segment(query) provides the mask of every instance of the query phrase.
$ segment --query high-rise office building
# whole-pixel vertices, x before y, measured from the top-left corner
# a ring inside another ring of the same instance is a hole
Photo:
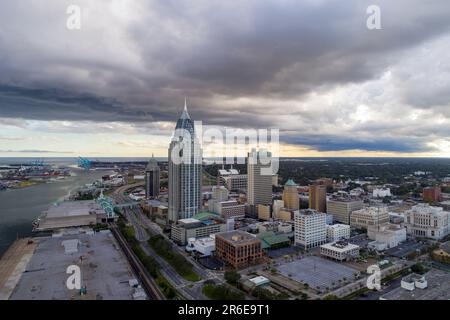
[[[312,209],[316,210],[320,212],[326,212],[326,185],[322,185],[314,184],[309,186],[309,208]]]
[[[148,163],[146,168],[145,171],[145,194],[147,199],[156,197],[159,195],[160,187],[160,169],[156,160],[153,156],[152,157]]]
[[[310,209],[295,211],[294,220],[295,240],[295,244],[301,245],[306,249],[316,247],[326,242],[327,235],[326,226],[326,214],[318,211]]]
[[[176,125],[175,131],[170,144],[168,158],[168,177],[169,199],[169,215],[168,213],[169,222],[173,223],[180,219],[190,218],[198,213],[202,206],[201,197],[202,163],[202,151],[194,130],[194,124],[189,115],[187,109],[186,100],[184,109]]]
[[[299,198],[297,186],[293,180],[289,179],[284,186],[283,195],[282,194],[282,199],[284,202],[285,207],[292,210],[298,210],[299,208]]]
[[[247,201],[250,206],[251,212],[255,216],[257,213],[257,209],[258,205],[271,205],[272,201],[272,172],[264,172],[266,171],[270,171],[271,163],[271,153],[264,150],[259,150],[254,149],[248,154],[247,173],[248,182],[247,191]],[[266,161],[261,161],[265,152],[266,158]]]
[[[327,201],[327,213],[333,215],[333,221],[334,221],[346,224],[350,224],[350,216],[353,211],[359,210],[363,208],[363,202],[361,199],[357,198],[341,196],[336,196],[338,197],[333,197]]]

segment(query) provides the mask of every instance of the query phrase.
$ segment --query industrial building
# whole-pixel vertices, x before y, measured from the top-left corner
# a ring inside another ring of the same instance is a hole
[[[56,203],[43,212],[35,222],[34,231],[46,231],[64,228],[87,226],[92,226],[98,223],[105,222],[108,217],[107,212],[100,201],[90,200],[85,200],[81,201],[65,201]]]
[[[43,237],[23,239],[23,245],[18,247],[12,246],[13,253],[0,261],[0,269],[2,273],[0,280],[0,298],[14,300],[96,300],[100,299],[109,300],[130,300],[136,298],[142,299],[142,295],[137,296],[135,288],[128,283],[136,278],[126,258],[122,253],[110,231],[94,232],[87,230],[83,233],[72,232],[59,233],[51,237]],[[69,290],[66,286],[66,282],[69,275],[65,272],[70,265],[76,265],[80,267],[82,276],[81,283],[82,289]],[[8,264],[10,268],[5,268],[4,263]]]

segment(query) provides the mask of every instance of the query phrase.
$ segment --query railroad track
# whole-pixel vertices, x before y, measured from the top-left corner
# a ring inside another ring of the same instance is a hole
[[[149,274],[148,272],[134,253],[115,225],[110,223],[110,227],[111,231],[125,254],[132,267],[139,279],[142,284],[144,289],[147,293],[148,296],[155,300],[164,300],[166,299],[163,293],[160,291],[158,286],[154,280]]]

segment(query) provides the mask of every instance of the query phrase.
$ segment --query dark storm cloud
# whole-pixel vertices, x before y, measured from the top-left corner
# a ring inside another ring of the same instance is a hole
[[[137,119],[144,121],[152,121],[151,115],[142,111],[134,110],[127,106],[112,99],[97,97],[90,94],[75,94],[71,92],[51,89],[34,89],[0,84],[0,114],[4,117],[32,119],[35,120],[78,120],[111,121],[134,121]]]
[[[283,137],[281,140],[286,143],[293,144],[298,144],[310,146],[319,151],[336,151],[355,150],[378,151],[403,152],[429,152],[436,151],[435,149],[424,144],[420,139],[414,138],[399,138],[394,140],[391,138],[375,138],[371,139],[354,137],[341,137],[317,135],[312,135],[305,137]]]
[[[450,5],[446,0],[354,1],[245,1],[234,2],[212,1],[180,1],[164,0],[131,5],[133,17],[124,23],[108,10],[102,10],[107,2],[85,3],[100,8],[101,19],[89,19],[80,34],[62,32],[59,24],[65,21],[58,10],[38,10],[32,15],[33,3],[26,6],[12,2],[0,5],[0,117],[45,120],[63,120],[118,121],[140,123],[155,121],[174,121],[180,112],[184,96],[188,96],[191,116],[212,125],[261,128],[279,126],[283,123],[276,116],[288,113],[299,120],[299,139],[281,138],[292,143],[309,145],[323,151],[353,149],[411,152],[428,150],[423,140],[412,141],[401,135],[375,141],[354,137],[347,141],[341,139],[338,126],[334,137],[327,134],[312,135],[300,130],[313,123],[335,124],[338,112],[316,112],[320,106],[311,106],[311,110],[281,109],[280,104],[287,100],[304,101],[311,92],[321,93],[336,87],[375,79],[401,61],[400,53],[448,33],[450,25]],[[418,94],[421,84],[410,87],[404,81],[402,91],[406,103],[423,107],[439,106],[444,111],[450,89],[445,85],[438,89],[439,94]],[[382,12],[382,30],[370,31],[366,28],[366,7],[372,4],[380,5]],[[257,106],[244,103],[226,103],[242,97],[258,99],[262,102]],[[64,12],[66,1],[54,3]],[[120,32],[107,30],[119,25]],[[36,35],[45,36],[37,41]]]

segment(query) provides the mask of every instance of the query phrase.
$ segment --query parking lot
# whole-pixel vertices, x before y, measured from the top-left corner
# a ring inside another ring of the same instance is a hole
[[[314,256],[310,256],[287,263],[277,268],[280,273],[298,282],[306,283],[312,288],[323,291],[327,288],[330,289],[339,287],[346,281],[351,281],[359,274],[358,270],[348,267],[342,264],[338,263],[322,258]]]
[[[399,258],[403,258],[407,256],[410,253],[420,249],[426,246],[425,244],[422,244],[413,240],[408,240],[394,248],[386,250],[386,254]]]
[[[277,259],[284,256],[294,254],[298,252],[300,252],[301,249],[293,246],[289,247],[287,247],[276,249],[269,249],[267,252],[267,256],[268,256],[273,259]]]

